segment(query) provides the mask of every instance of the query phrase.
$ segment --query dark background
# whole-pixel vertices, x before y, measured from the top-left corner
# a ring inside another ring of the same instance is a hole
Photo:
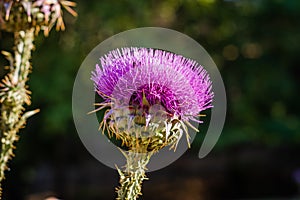
[[[65,12],[67,31],[58,33],[53,30],[48,38],[39,35],[35,41],[36,49],[33,55],[33,72],[30,76],[29,86],[33,92],[31,108],[40,108],[41,112],[28,120],[27,127],[20,132],[21,138],[17,145],[16,156],[10,163],[11,171],[7,172],[4,184],[4,199],[17,199],[37,200],[51,194],[66,200],[70,199],[81,200],[111,199],[115,197],[114,187],[118,185],[118,175],[116,171],[105,166],[91,156],[80,141],[73,123],[71,104],[73,82],[81,63],[90,51],[102,41],[115,34],[129,29],[146,26],[158,26],[173,29],[188,35],[200,43],[210,54],[220,70],[225,84],[228,101],[228,108],[226,122],[221,136],[213,151],[203,159],[198,159],[197,154],[205,133],[205,124],[192,145],[192,149],[171,165],[161,170],[147,174],[150,179],[144,183],[142,199],[148,200],[157,199],[193,200],[210,199],[277,199],[300,198],[300,141],[299,104],[300,22],[300,1],[296,0],[195,0],[177,1],[173,0],[159,1],[123,0],[91,0],[87,1],[77,0],[78,5],[76,9],[79,15],[76,19]],[[10,50],[11,34],[0,32],[0,49]],[[7,64],[3,56],[0,56],[1,65]],[[1,77],[6,73],[1,66],[0,71]]]

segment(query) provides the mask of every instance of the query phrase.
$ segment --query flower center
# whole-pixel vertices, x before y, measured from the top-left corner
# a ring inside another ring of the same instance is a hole
[[[180,112],[179,104],[174,94],[170,89],[165,86],[154,83],[144,85],[138,88],[138,90],[133,93],[130,98],[129,105],[130,114],[135,118],[135,123],[142,126],[146,125],[147,127],[151,119],[153,121],[155,118],[155,121],[165,120],[171,118],[175,114]]]

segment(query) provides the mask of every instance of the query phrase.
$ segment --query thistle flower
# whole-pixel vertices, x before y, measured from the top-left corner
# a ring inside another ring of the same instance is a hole
[[[128,116],[124,118],[129,120],[130,126],[132,121],[139,121],[147,127],[155,120],[155,113],[151,113],[151,108],[155,105],[159,105],[163,109],[165,116],[164,123],[165,127],[165,131],[169,129],[168,126],[174,126],[174,121],[172,124],[172,119],[178,120],[190,125],[189,120],[198,122],[198,113],[213,106],[211,104],[213,96],[211,89],[211,82],[207,73],[202,66],[191,60],[179,55],[161,50],[150,49],[146,48],[122,48],[121,50],[117,49],[100,58],[102,68],[97,64],[96,69],[92,74],[92,79],[95,85],[95,89],[100,96],[106,101],[100,105],[107,107],[113,107],[113,109],[107,112],[104,118],[105,124],[107,119],[116,114],[120,114],[118,107],[124,109],[127,103],[128,112]],[[113,130],[117,131],[117,136],[120,136],[120,129],[126,130],[118,120],[110,118],[109,126],[116,125]],[[126,129],[130,128],[127,124]]]
[[[113,50],[100,58],[101,66],[97,65],[95,71],[92,72],[92,78],[96,92],[104,100],[95,111],[108,108],[105,112],[103,120],[100,124],[101,129],[108,132],[108,136],[120,139],[127,152],[122,151],[127,160],[125,174],[119,170],[121,187],[117,188],[118,195],[118,199],[136,199],[141,193],[141,183],[145,179],[144,171],[151,155],[166,146],[170,146],[170,148],[175,150],[184,131],[189,145],[188,126],[198,131],[189,121],[202,122],[198,119],[201,111],[212,107],[213,94],[211,90],[212,84],[206,70],[195,61],[173,53],[157,49],[132,47]]]
[[[77,16],[77,13],[71,8],[77,5],[75,3],[70,1],[64,0],[0,0],[0,28],[9,32],[13,32],[21,30],[25,30],[30,28],[35,27],[37,33],[41,30],[43,30],[45,35],[47,36],[54,25],[56,24],[56,30],[65,30],[65,26],[63,20],[63,8],[65,8],[68,12],[74,16]]]

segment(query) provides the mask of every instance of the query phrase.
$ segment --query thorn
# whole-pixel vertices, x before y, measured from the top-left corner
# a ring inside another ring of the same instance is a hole
[[[25,113],[22,117],[26,119],[30,117],[39,112],[40,112],[40,109],[34,109],[36,110],[29,111]]]

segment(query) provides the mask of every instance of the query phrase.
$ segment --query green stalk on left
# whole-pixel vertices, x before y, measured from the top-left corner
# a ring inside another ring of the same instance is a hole
[[[25,106],[31,104],[30,96],[31,92],[27,84],[28,78],[32,70],[31,61],[32,52],[34,49],[34,44],[35,36],[42,30],[47,37],[53,25],[56,25],[56,30],[64,30],[65,26],[62,17],[64,8],[73,15],[77,16],[76,12],[71,8],[77,5],[73,2],[64,0],[35,0],[31,1],[27,0],[0,0],[0,30],[12,33],[14,38],[13,53],[2,51],[2,54],[6,57],[10,64],[6,67],[8,72],[0,82],[0,140],[1,144],[0,161],[0,200],[2,196],[2,184],[5,177],[5,172],[9,169],[8,165],[8,161],[12,159],[14,155],[13,151],[16,147],[16,143],[19,138],[19,130],[25,127],[26,121],[29,117],[39,112],[39,108],[31,111],[26,111]]]

